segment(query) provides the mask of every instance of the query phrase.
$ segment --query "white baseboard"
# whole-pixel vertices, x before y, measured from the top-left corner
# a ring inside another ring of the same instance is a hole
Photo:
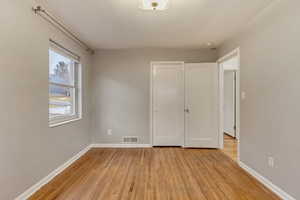
[[[296,199],[287,193],[277,186],[272,183],[271,181],[264,177],[256,171],[248,166],[244,163],[240,161],[239,162],[239,166],[242,168],[254,177],[268,188],[276,194],[281,198],[284,200],[296,200]]]
[[[127,144],[123,143],[117,144],[109,144],[103,143],[101,144],[91,144],[91,148],[149,148],[153,146],[149,144]]]
[[[68,167],[82,156],[88,151],[89,151],[91,147],[90,145],[78,153],[62,165],[60,166],[45,177],[37,183],[21,194],[17,197],[16,196],[15,200],[25,200],[27,199],[40,189],[43,186],[49,182],[56,176],[59,174]]]

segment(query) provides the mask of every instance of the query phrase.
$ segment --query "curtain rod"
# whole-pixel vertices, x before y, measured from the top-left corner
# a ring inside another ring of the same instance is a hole
[[[66,48],[62,45],[59,43],[55,41],[50,38],[49,40],[52,44],[61,49],[65,51],[69,54],[70,54],[74,57],[79,61],[80,60],[80,56],[72,51]]]
[[[62,32],[68,37],[83,47],[86,48],[86,51],[91,52],[89,53],[94,54],[94,50],[91,48],[84,42],[80,39],[67,28],[52,15],[40,6],[35,6],[37,7],[33,7],[32,9],[35,13],[36,14],[40,16],[60,30]]]

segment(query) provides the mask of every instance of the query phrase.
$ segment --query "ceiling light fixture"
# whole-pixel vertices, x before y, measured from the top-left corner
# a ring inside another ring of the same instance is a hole
[[[169,0],[140,0],[141,2],[140,8],[144,10],[160,11],[165,10],[168,8],[169,4]]]

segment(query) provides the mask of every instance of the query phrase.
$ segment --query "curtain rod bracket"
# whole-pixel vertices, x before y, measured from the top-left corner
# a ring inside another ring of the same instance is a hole
[[[36,14],[39,12],[44,12],[45,10],[41,8],[43,7],[39,6],[35,6],[37,7],[32,7],[32,9],[35,13]]]

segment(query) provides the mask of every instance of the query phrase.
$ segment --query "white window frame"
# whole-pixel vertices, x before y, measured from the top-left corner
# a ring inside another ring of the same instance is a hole
[[[48,84],[48,88],[50,85],[54,85],[66,88],[74,88],[73,103],[74,101],[73,106],[74,114],[72,115],[61,116],[50,118],[49,107],[49,106],[48,107],[48,111],[49,127],[54,127],[58,126],[72,122],[77,121],[82,119],[82,67],[81,65],[79,56],[75,56],[70,53],[72,51],[66,51],[66,49],[51,43],[49,50],[51,50],[61,55],[70,59],[71,59],[74,64],[74,85],[61,84],[52,82],[49,79]],[[49,95],[48,101],[48,105],[49,105],[49,100],[50,96]],[[48,72],[49,74],[49,69]]]

